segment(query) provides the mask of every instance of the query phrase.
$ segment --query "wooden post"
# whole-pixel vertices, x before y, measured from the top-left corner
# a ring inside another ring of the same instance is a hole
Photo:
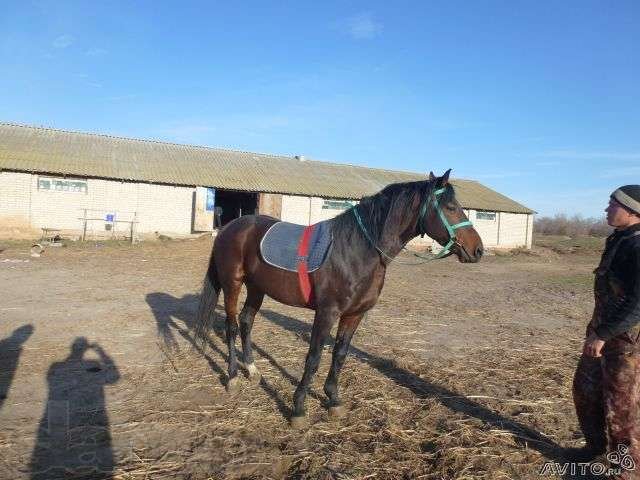
[[[83,243],[86,239],[87,221],[87,209],[83,209],[83,228],[82,239]]]
[[[133,221],[132,219],[130,230],[131,240],[131,244],[134,244],[134,226],[137,220],[137,212],[134,212]]]

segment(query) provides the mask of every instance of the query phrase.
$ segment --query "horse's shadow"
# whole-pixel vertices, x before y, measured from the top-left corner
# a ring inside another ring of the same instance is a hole
[[[226,383],[227,375],[223,366],[219,365],[206,350],[210,349],[218,355],[226,365],[228,361],[228,355],[225,347],[221,348],[210,338],[203,340],[195,337],[196,325],[195,324],[200,295],[188,295],[178,298],[166,293],[155,292],[146,295],[146,299],[155,317],[158,335],[162,340],[166,355],[170,357],[172,353],[180,350],[179,344],[176,337],[176,333],[186,340],[192,348],[205,358],[213,371],[217,373],[221,383]],[[288,418],[293,414],[289,404],[281,395],[277,389],[263,376],[260,380],[259,385],[276,403],[280,412],[284,417]],[[252,342],[253,349],[281,373],[292,385],[297,386],[298,379],[284,368],[264,349]],[[226,328],[224,320],[224,313],[217,314],[213,323],[213,330],[218,338],[226,345]],[[311,396],[324,403],[326,399],[314,392],[310,392]],[[240,364],[245,373],[244,366]],[[176,320],[185,325],[180,325]]]
[[[398,367],[390,360],[351,346],[349,352],[352,357],[371,366],[400,386],[407,388],[416,396],[422,398],[433,398],[454,412],[479,419],[488,426],[510,432],[520,446],[537,451],[550,461],[561,463],[574,461],[572,449],[565,449],[533,428],[503,416],[461,394],[427,381],[411,371]],[[216,363],[195,338],[194,331],[199,295],[187,295],[179,298],[160,292],[147,294],[147,299],[156,319],[158,332],[166,345],[176,348],[177,344],[173,331],[176,331],[207,359],[213,370],[219,374],[221,382],[227,378],[222,367]],[[260,314],[275,325],[294,333],[308,342],[312,325],[268,309],[261,309]],[[262,377],[260,385],[276,402],[282,415],[288,418],[293,412],[278,391]],[[299,380],[282,367],[266,350],[253,343],[254,350],[280,372],[295,387]],[[226,342],[226,334],[224,322],[224,314],[217,315],[212,329],[222,342]],[[226,362],[228,355],[209,338],[205,343]],[[310,393],[323,404],[327,400],[315,393]],[[174,319],[181,320],[186,328],[178,325]],[[563,475],[563,479],[567,480],[578,477]],[[333,337],[326,343],[334,345]]]
[[[351,345],[349,351],[350,356],[373,367],[400,386],[407,388],[419,398],[433,398],[454,412],[477,418],[488,426],[510,432],[517,443],[524,448],[530,448],[540,453],[551,462],[563,463],[578,461],[579,456],[583,454],[580,449],[564,448],[534,429],[530,427],[503,416],[468,398],[461,394],[427,381],[411,371],[398,367],[391,360],[369,353]],[[309,342],[312,325],[268,309],[261,309],[260,314],[274,324],[294,333]],[[577,476],[567,473],[561,476],[565,480],[577,479],[590,480],[592,476]],[[332,345],[336,342],[332,337],[328,343]]]

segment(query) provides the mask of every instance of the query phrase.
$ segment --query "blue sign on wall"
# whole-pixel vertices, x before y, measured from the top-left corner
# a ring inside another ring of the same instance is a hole
[[[213,188],[207,188],[206,203],[206,211],[214,211],[215,203],[215,189]]]
[[[114,220],[114,214],[107,214],[106,217],[106,221],[109,222],[113,222]]]

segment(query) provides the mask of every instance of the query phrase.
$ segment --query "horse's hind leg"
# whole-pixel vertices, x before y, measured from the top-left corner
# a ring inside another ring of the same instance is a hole
[[[228,379],[226,387],[228,392],[232,392],[238,389],[238,381],[237,376],[238,368],[237,364],[235,342],[238,330],[238,324],[237,305],[242,283],[239,281],[232,281],[227,287],[223,288],[224,292],[224,299],[226,315],[226,335],[228,350]]]
[[[251,341],[251,333],[255,317],[261,306],[264,298],[264,293],[259,290],[255,287],[251,285],[247,285],[247,297],[239,317],[240,327],[240,331],[243,349],[243,358],[249,377],[252,381],[258,381],[261,377],[260,373],[255,365],[253,355]]]
[[[300,382],[294,394],[293,414],[291,420],[292,426],[296,427],[304,425],[306,412],[304,406],[305,399],[312,380],[318,368],[325,340],[337,318],[339,314],[332,309],[325,309],[321,310],[316,310],[312,331],[309,349],[306,359],[304,373]]]
[[[329,416],[336,418],[341,417],[344,413],[338,393],[338,379],[348,353],[351,340],[364,314],[356,314],[358,315],[343,316],[340,320],[336,337],[335,345],[333,351],[332,364],[324,386],[324,391],[329,400]]]

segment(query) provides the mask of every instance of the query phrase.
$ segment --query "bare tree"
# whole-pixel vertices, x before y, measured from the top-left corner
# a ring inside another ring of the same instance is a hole
[[[574,215],[570,217],[565,214],[557,214],[553,217],[541,217],[536,219],[534,225],[534,231],[539,234],[556,235],[560,235],[573,237],[580,236],[595,236],[600,237],[610,235],[611,229],[604,218],[585,218],[578,214]]]

